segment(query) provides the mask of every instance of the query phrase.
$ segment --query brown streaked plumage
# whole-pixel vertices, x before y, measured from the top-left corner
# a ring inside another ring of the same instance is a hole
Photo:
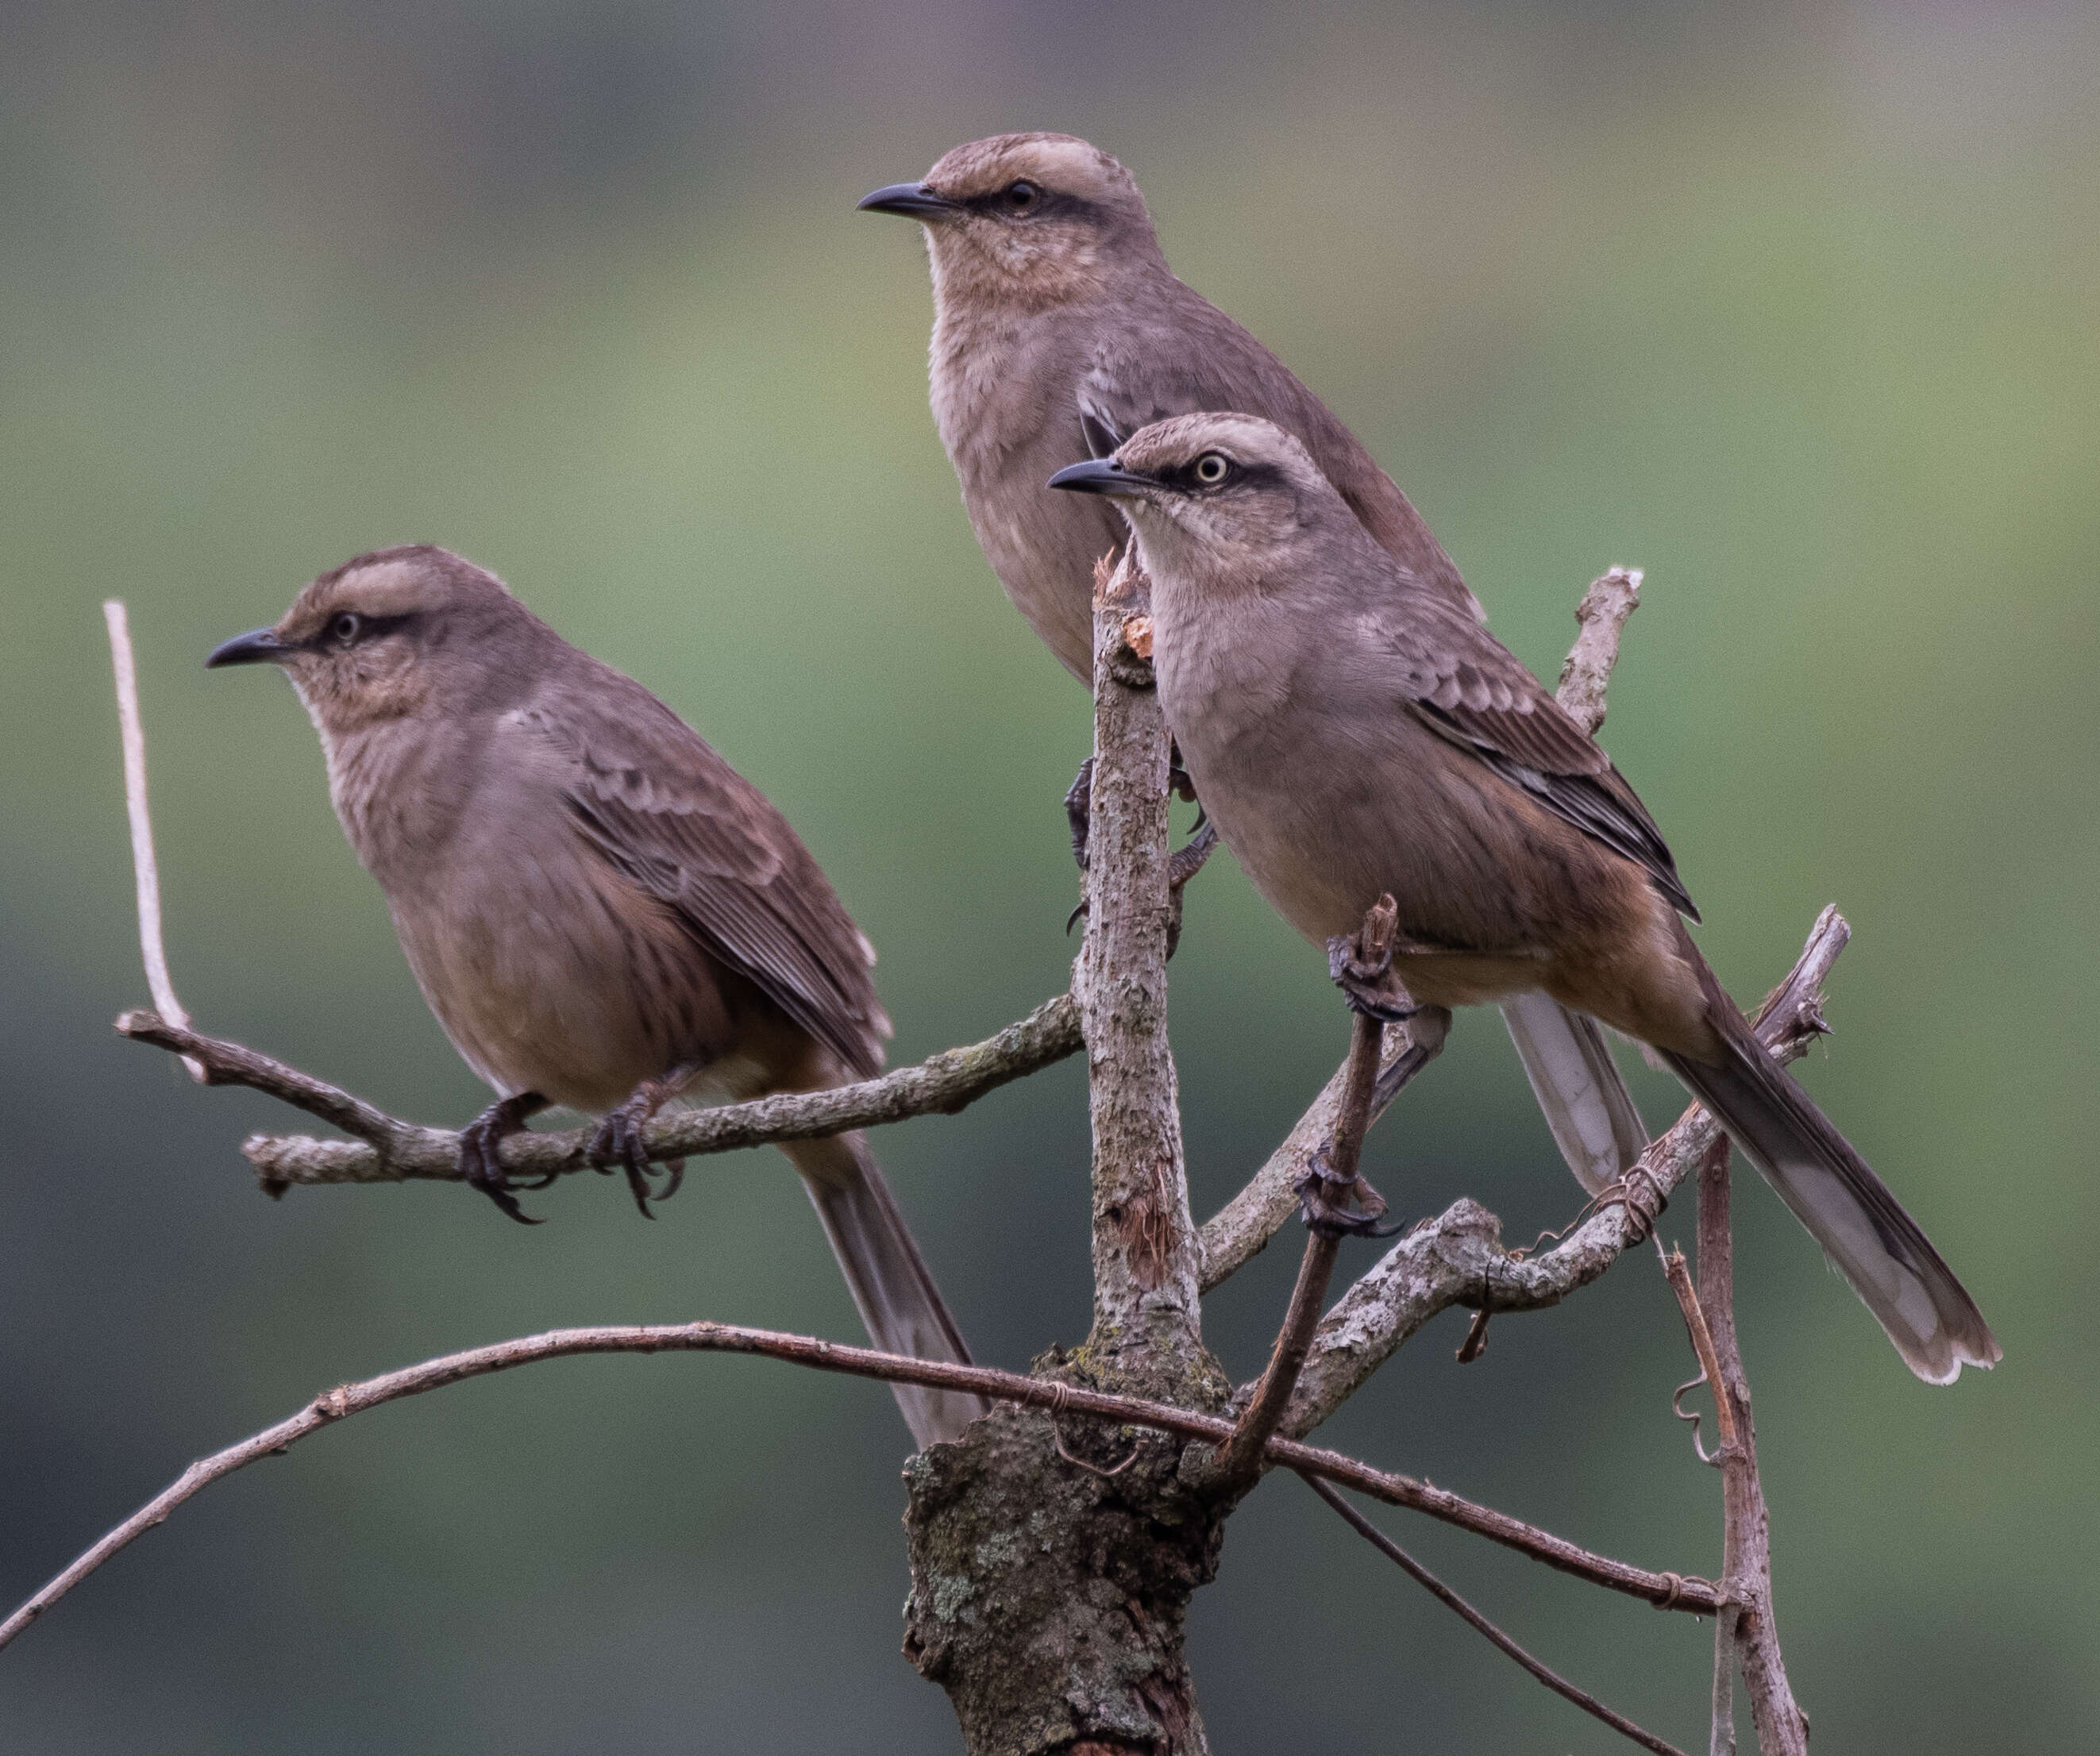
[[[935,295],[930,385],[933,412],[980,543],[1008,595],[1069,671],[1091,682],[1091,580],[1093,561],[1126,537],[1124,522],[1105,503],[1043,492],[1044,478],[1079,455],[1106,456],[1123,437],[1160,418],[1207,410],[1249,410],[1295,434],[1376,541],[1458,612],[1477,618],[1480,608],[1414,507],[1340,420],[1253,335],[1176,277],[1163,256],[1144,198],[1125,167],[1098,148],[1066,135],[1001,135],[953,148],[916,184],[894,184],[865,197],[862,207],[915,218],[925,227]],[[1513,995],[1502,1008],[1547,1122],[1573,1171],[1593,1193],[1631,1163],[1645,1145],[1646,1132],[1596,1024],[1538,994]]]
[[[1999,1346],[1965,1291],[1893,1194],[1761,1044],[1706,966],[1679,917],[1692,908],[1659,830],[1616,768],[1519,661],[1444,594],[1424,585],[1374,542],[1298,440],[1264,419],[1207,413],[1162,421],[1131,437],[1113,457],[1061,470],[1054,485],[1113,498],[1130,514],[1139,558],[1152,580],[1156,663],[1164,713],[1207,807],[1251,880],[1286,919],[1317,943],[1350,935],[1382,892],[1397,900],[1403,943],[1393,968],[1414,1003],[1445,1008],[1539,992],[1649,1043],[1709,1108],[1824,1248],[1920,1378],[1939,1383],[2000,1358]]]
[[[279,623],[224,644],[209,663],[275,662],[286,670],[320,735],[338,818],[360,858],[380,884],[417,983],[450,1039],[499,1098],[464,1136],[462,1171],[507,1212],[523,1218],[494,1148],[535,1111],[556,1103],[604,1118],[593,1149],[602,1166],[623,1165],[644,1214],[650,1198],[638,1133],[662,1104],[693,1092],[740,1099],[844,1083],[877,1072],[889,1029],[869,974],[874,955],[803,844],[771,803],[642,685],[566,643],[491,574],[441,548],[412,545],[361,555],[309,585]],[[857,1134],[783,1146],[805,1179],[871,1335],[880,1347],[930,1359],[967,1361],[969,1355],[862,1137]],[[983,1409],[977,1399],[898,1386],[898,1400],[920,1442],[951,1436]]]

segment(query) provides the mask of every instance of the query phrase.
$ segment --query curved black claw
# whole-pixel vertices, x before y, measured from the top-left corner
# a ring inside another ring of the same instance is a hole
[[[673,1095],[690,1069],[681,1069],[660,1081],[647,1082],[603,1118],[591,1142],[589,1157],[600,1171],[608,1174],[615,1167],[624,1170],[632,1196],[643,1217],[654,1220],[651,1202],[667,1199],[682,1187],[686,1163],[683,1158],[673,1159],[659,1167],[651,1163],[645,1141],[646,1129],[669,1096]],[[653,1188],[651,1179],[660,1170],[667,1179],[660,1193]]]
[[[460,1167],[468,1185],[488,1196],[505,1216],[523,1224],[545,1223],[525,1214],[514,1198],[514,1191],[543,1189],[550,1185],[558,1173],[551,1173],[535,1181],[522,1182],[513,1178],[501,1163],[500,1144],[504,1138],[524,1131],[527,1118],[547,1106],[548,1100],[536,1092],[526,1092],[499,1101],[483,1111],[461,1134]]]
[[[1199,806],[1198,829],[1202,827],[1202,820],[1194,782],[1183,765],[1178,747],[1170,744],[1168,785],[1172,795],[1185,802],[1198,803]]]
[[[1198,873],[1218,845],[1219,838],[1215,825],[1201,811],[1189,840],[1169,858],[1169,889],[1178,891]]]
[[[592,1139],[589,1157],[599,1169],[609,1174],[615,1167],[623,1170],[638,1211],[647,1220],[655,1218],[649,1204],[653,1193],[649,1180],[654,1170],[643,1145],[643,1133],[657,1106],[646,1094],[638,1094],[607,1114]]]

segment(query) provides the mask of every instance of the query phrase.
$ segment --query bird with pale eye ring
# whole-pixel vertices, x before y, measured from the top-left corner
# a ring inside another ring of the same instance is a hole
[[[1008,598],[1068,671],[1092,684],[1093,563],[1127,540],[1127,523],[1108,501],[1043,492],[1043,479],[1077,456],[1108,457],[1126,436],[1162,417],[1205,410],[1243,410],[1269,418],[1299,439],[1374,539],[1425,588],[1477,620],[1480,607],[1414,506],[1336,415],[1254,336],[1173,276],[1141,194],[1127,170],[1106,152],[1070,135],[1002,134],[954,148],[919,183],[889,184],[863,198],[862,210],[911,218],[924,227],[935,298],[929,388],[934,417],[981,547]],[[1540,994],[1512,995],[1500,1008],[1554,1140],[1576,1176],[1593,1194],[1634,1163],[1648,1133],[1599,1026]],[[1066,797],[1075,850],[1083,849],[1089,763]],[[1198,863],[1194,846],[1176,857],[1177,873]],[[1012,192],[1031,191],[1017,211]]]
[[[413,545],[361,555],[307,585],[280,621],[223,643],[208,664],[273,664],[285,670],[320,734],[334,805],[349,840],[384,892],[402,946],[430,1008],[462,1057],[499,1096],[461,1135],[461,1172],[510,1217],[525,1222],[514,1183],[501,1162],[501,1141],[554,1104],[602,1118],[591,1153],[601,1169],[623,1168],[642,1214],[677,1187],[682,1165],[654,1198],[643,1132],[660,1107],[693,1092],[739,1099],[834,1087],[876,1074],[890,1028],[871,984],[873,951],[781,813],[639,683],[567,644],[485,571],[445,549]],[[781,1144],[806,1186],[871,1337],[880,1349],[965,1364],[971,1356],[866,1141],[858,1133]],[[898,1384],[896,1397],[920,1444],[955,1436],[986,1407],[977,1397]]]

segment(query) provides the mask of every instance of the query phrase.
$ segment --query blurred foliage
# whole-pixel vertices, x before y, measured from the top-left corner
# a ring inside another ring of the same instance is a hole
[[[1082,698],[999,599],[957,504],[925,407],[924,265],[904,227],[854,215],[955,141],[1008,126],[1065,127],[1132,165],[1180,272],[1249,322],[1336,404],[1425,509],[1496,624],[1549,677],[1584,581],[1607,563],[1648,571],[1606,739],[1665,825],[1710,922],[1704,943],[1740,995],[1783,970],[1816,909],[1836,900],[1858,929],[1807,1079],[1933,1231],[2007,1348],[1998,1373],[1933,1392],[1912,1382],[1783,1211],[1754,1185],[1740,1202],[1743,1316],[1777,1540],[1777,1601],[1820,1749],[2089,1748],[2097,1739],[2093,555],[2100,546],[2100,29],[2089,7],[14,4],[0,15],[0,1229],[5,1595],[24,1594],[190,1458],[281,1414],[324,1385],[478,1341],[568,1321],[712,1316],[840,1335],[856,1332],[816,1229],[777,1155],[708,1163],[660,1224],[593,1178],[537,1198],[554,1223],[527,1233],[456,1187],[298,1193],[259,1200],[236,1154],[242,1133],[286,1119],[249,1095],[196,1090],[108,1018],[140,999],[106,660],[95,604],[121,593],[140,642],[170,942],[179,986],[205,1027],[254,1042],[400,1111],[457,1123],[483,1101],[430,1019],[329,814],[315,741],[286,690],[197,661],[217,638],[274,617],[303,580],[388,541],[440,540],[494,567],[577,643],[633,672],[686,715],[796,821],[880,948],[900,1060],[996,1028],[1064,981],[1073,888],[1057,800],[1088,741]],[[902,1432],[885,1394],[747,1361],[571,1361],[378,1413],[212,1492],[0,1659],[8,1749],[94,1754],[957,1747],[938,1692],[898,1657]],[[1718,1548],[1717,1487],[1667,1410],[1686,1349],[1660,1281],[1633,1260],[1566,1312],[1502,1323],[1462,1371],[1455,1317],[1410,1349],[1337,1422],[1332,1438],[1657,1565],[1710,1568]],[[1614,1749],[1280,1480],[1235,1524],[1194,1626],[1204,1705],[1220,1749]],[[1017,1366],[1086,1323],[1082,1090],[1070,1065],[961,1116],[885,1131],[880,1151],[982,1356]],[[1207,1211],[1264,1152],[1339,1056],[1346,1030],[1319,961],[1220,862],[1193,893],[1175,971],[1178,1048],[1198,1202]],[[1481,1014],[1373,1141],[1374,1175],[1404,1210],[1472,1193],[1515,1242],[1577,1206],[1497,1026]],[[1703,1735],[1704,1626],[1585,1596],[1577,1587],[1466,1538],[1388,1520],[1551,1662],[1688,1745]],[[1210,1313],[1215,1343],[1251,1373],[1290,1264],[1264,1259]]]

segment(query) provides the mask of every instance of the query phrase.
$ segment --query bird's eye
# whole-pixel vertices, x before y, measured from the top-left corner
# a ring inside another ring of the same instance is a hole
[[[357,639],[364,627],[363,619],[356,614],[345,611],[334,616],[329,625],[329,633],[331,638],[339,645],[348,646]]]
[[[1010,210],[1017,214],[1028,211],[1036,205],[1041,196],[1041,190],[1030,180],[1020,179],[1009,185],[1004,192],[1005,201]]]
[[[1231,470],[1230,461],[1221,452],[1211,452],[1203,454],[1195,462],[1193,471],[1194,479],[1205,486],[1217,486],[1226,479]]]

